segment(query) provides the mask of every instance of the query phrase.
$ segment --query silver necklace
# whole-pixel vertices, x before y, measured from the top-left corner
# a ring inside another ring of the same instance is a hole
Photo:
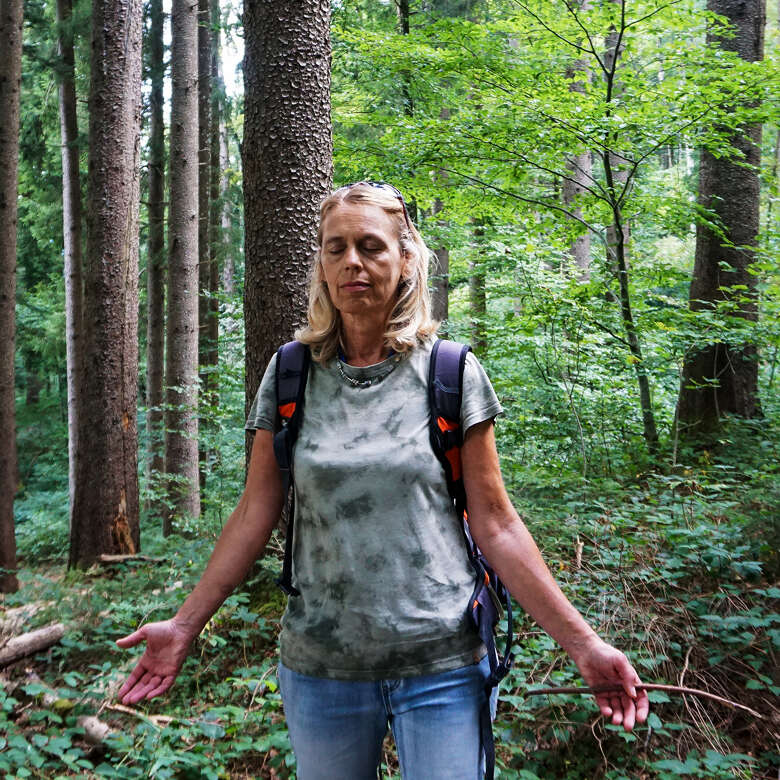
[[[357,379],[347,374],[343,367],[341,359],[337,358],[336,365],[341,378],[350,385],[356,388],[362,389],[367,388],[381,381],[392,372],[398,363],[399,357],[397,356],[390,364],[386,371],[376,376],[363,379]]]

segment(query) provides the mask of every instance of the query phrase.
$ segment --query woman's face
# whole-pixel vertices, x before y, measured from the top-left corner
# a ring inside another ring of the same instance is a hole
[[[372,318],[385,323],[396,303],[399,281],[408,270],[409,258],[400,249],[397,221],[378,206],[356,203],[342,203],[327,212],[322,224],[320,263],[332,302],[341,314]]]

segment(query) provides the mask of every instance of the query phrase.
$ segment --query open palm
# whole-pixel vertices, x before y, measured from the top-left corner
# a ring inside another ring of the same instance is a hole
[[[173,619],[159,622],[147,624],[131,634],[118,640],[117,645],[124,649],[133,647],[144,641],[146,642],[145,652],[119,692],[117,697],[126,705],[163,694],[171,687],[185,660],[192,640],[191,636],[180,628]]]

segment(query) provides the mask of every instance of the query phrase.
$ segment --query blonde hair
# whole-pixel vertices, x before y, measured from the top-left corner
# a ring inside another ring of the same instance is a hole
[[[313,360],[325,364],[338,354],[339,346],[343,348],[340,312],[333,304],[323,274],[320,260],[322,244],[322,224],[330,211],[343,203],[357,203],[381,207],[397,224],[399,249],[410,258],[408,274],[400,280],[397,301],[388,319],[384,337],[386,347],[398,353],[407,352],[435,333],[440,324],[432,319],[430,294],[428,288],[428,264],[432,254],[408,216],[400,198],[389,186],[378,186],[363,181],[336,190],[322,201],[320,208],[320,226],[318,230],[318,245],[310,275],[307,317],[308,324],[296,332],[295,338],[310,346]]]

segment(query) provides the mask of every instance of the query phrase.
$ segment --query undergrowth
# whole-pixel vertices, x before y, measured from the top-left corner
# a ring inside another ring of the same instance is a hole
[[[566,593],[605,637],[628,652],[644,680],[703,689],[756,710],[762,719],[707,699],[651,692],[653,707],[648,723],[629,734],[602,722],[591,698],[577,695],[533,696],[533,688],[582,684],[574,667],[552,641],[521,612],[516,618],[515,665],[503,685],[496,725],[498,778],[530,780],[548,778],[581,779],[776,778],[778,761],[778,647],[780,643],[777,519],[780,515],[780,434],[755,423],[733,424],[721,446],[711,451],[681,454],[681,466],[619,478],[584,479],[575,475],[508,475],[517,504]],[[21,527],[22,589],[3,601],[7,609],[34,604],[29,628],[60,620],[68,626],[65,638],[48,652],[6,668],[0,684],[0,773],[10,778],[101,777],[140,778],[295,778],[295,765],[284,722],[276,676],[276,636],[284,599],[272,583],[280,562],[273,553],[257,564],[251,576],[207,625],[169,696],[132,708],[119,707],[114,696],[138,655],[118,650],[113,642],[145,621],[171,616],[201,573],[220,526],[212,520],[195,539],[162,538],[156,527],[143,527],[144,552],[161,560],[65,573],[66,530],[61,514],[27,503],[28,519]],[[95,715],[112,730],[99,745],[88,742],[83,718]],[[397,777],[397,764],[388,746],[382,776]]]

